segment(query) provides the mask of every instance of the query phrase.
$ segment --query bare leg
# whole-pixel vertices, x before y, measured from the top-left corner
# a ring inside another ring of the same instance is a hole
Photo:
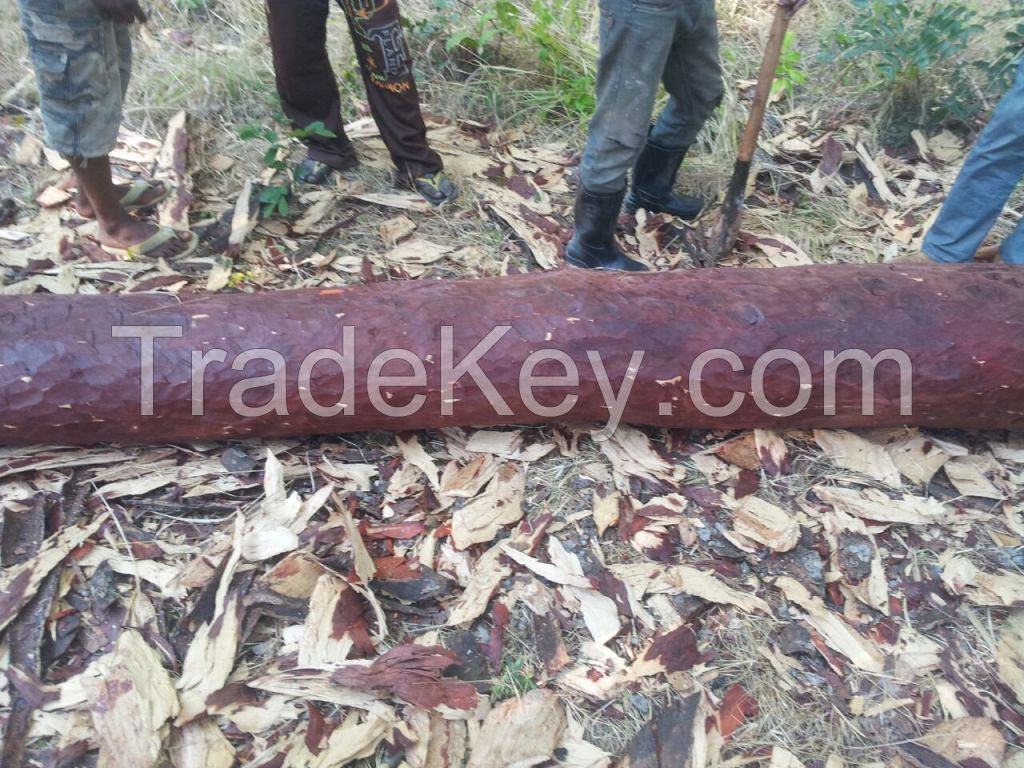
[[[166,191],[166,185],[161,181],[155,180],[148,183],[148,187],[134,203],[137,208],[149,207],[162,197]],[[92,219],[96,216],[95,211],[87,195],[80,188],[75,203],[75,209],[80,216],[87,219]],[[127,183],[114,184],[118,200],[122,199],[130,190],[133,184]]]
[[[77,178],[80,192],[89,200],[100,229],[100,239],[103,244],[118,248],[127,248],[141,243],[158,232],[159,227],[139,220],[126,211],[120,202],[121,194],[113,183],[110,165],[108,157],[87,159],[73,158],[71,164]],[[188,244],[187,240],[169,241],[148,254],[152,257],[170,258],[182,252]]]

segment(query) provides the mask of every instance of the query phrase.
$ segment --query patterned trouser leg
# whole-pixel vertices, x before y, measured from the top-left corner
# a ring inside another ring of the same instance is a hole
[[[338,0],[346,15],[367,93],[369,106],[401,179],[409,179],[442,170],[441,157],[429,147],[412,68],[412,61],[402,27],[397,0]]]
[[[397,0],[338,0],[347,18],[372,114],[401,177],[406,178],[429,174],[441,169],[443,161],[428,146],[408,49],[400,24]],[[326,29],[330,0],[267,0],[268,21],[278,90],[285,113],[300,129],[320,120],[336,137],[310,137],[307,142],[310,157],[338,169],[348,168],[355,163],[355,153],[343,130],[338,89],[326,48]]]
[[[108,155],[115,146],[122,115],[123,100],[130,80],[132,55],[130,26],[100,19],[92,0],[18,0],[22,23],[38,85],[41,107],[48,145],[65,156],[76,158],[96,158]]]

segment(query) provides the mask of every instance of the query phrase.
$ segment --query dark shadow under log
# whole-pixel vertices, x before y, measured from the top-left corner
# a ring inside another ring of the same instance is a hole
[[[572,271],[467,281],[418,281],[299,291],[183,297],[155,294],[0,297],[0,444],[83,444],[112,441],[162,443],[185,440],[574,421],[607,422],[617,414],[624,423],[701,428],[918,426],[1021,429],[1024,425],[1024,271],[1008,266],[838,266],[777,269],[720,269],[632,276]],[[143,333],[153,333],[151,401],[146,389]],[[562,384],[521,382],[532,354],[534,377],[562,377]],[[631,392],[622,388],[631,364],[638,364]],[[845,355],[854,359],[830,365],[830,355]],[[478,368],[465,370],[478,351]]]

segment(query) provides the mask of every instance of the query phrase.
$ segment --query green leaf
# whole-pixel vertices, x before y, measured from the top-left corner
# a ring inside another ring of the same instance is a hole
[[[466,32],[457,32],[448,39],[445,46],[447,52],[450,52],[464,43],[470,37],[470,33]]]
[[[262,132],[262,127],[255,124],[248,124],[238,128],[238,135],[243,140],[251,140],[260,137]]]

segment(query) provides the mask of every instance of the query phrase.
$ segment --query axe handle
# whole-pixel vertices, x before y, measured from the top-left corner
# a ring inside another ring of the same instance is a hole
[[[763,59],[755,94],[747,124],[740,145],[738,160],[748,162],[753,159],[779,64],[787,30],[794,13],[792,9],[779,5],[776,11]]]
[[[709,236],[707,252],[702,260],[702,266],[713,266],[720,259],[728,254],[734,247],[744,204],[745,193],[754,155],[773,86],[789,24],[799,6],[791,7],[780,3],[777,7],[764,55],[753,102],[723,206]]]

